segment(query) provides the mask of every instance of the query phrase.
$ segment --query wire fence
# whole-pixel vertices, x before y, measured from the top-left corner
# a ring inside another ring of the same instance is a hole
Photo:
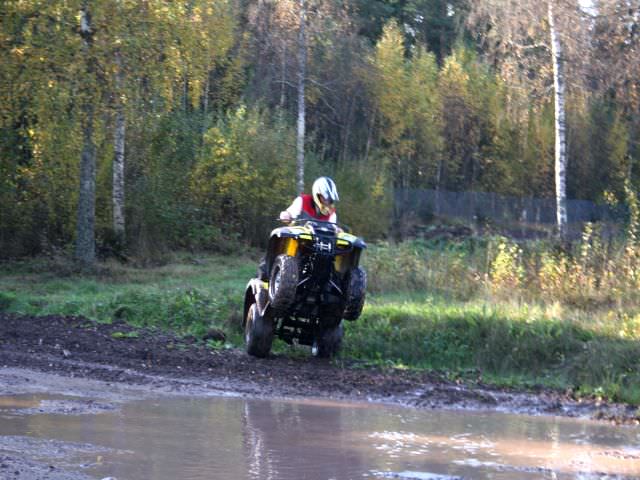
[[[491,228],[502,230],[512,236],[543,237],[553,234],[556,226],[556,203],[554,198],[536,198],[508,196],[485,192],[455,192],[442,190],[420,189],[395,190],[395,205],[397,213],[410,212],[419,220],[426,221],[435,217],[440,219],[461,221],[478,228]],[[624,208],[605,205],[583,200],[567,200],[568,232],[571,237],[579,236],[586,222],[601,223],[608,234],[612,235],[619,231],[626,218],[626,212]]]

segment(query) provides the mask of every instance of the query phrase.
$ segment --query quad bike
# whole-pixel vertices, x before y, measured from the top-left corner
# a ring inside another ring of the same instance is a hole
[[[361,314],[365,299],[366,273],[359,265],[360,256],[366,245],[362,239],[340,230],[336,224],[304,217],[295,220],[287,226],[274,229],[271,233],[265,258],[259,269],[258,277],[250,280],[246,288],[244,300],[244,327],[247,352],[252,356],[263,357],[268,355],[275,335],[291,345],[295,340],[299,344],[312,346],[312,354],[321,357],[330,357],[339,351],[343,335],[342,320],[356,320]]]

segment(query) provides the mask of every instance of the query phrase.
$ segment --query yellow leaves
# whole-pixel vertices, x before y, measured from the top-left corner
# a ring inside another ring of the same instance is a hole
[[[201,11],[200,7],[196,6],[195,6],[192,11],[191,20],[194,22],[201,22],[202,20]]]
[[[441,143],[439,119],[440,99],[437,89],[437,65],[434,56],[419,48],[414,50],[411,58],[405,58],[403,33],[394,21],[384,27],[382,39],[377,44],[373,62],[376,74],[370,82],[381,117],[381,135],[387,145],[387,149],[396,180],[418,182],[420,176],[418,172],[425,172],[434,167],[436,160],[435,155]],[[417,152],[422,152],[421,159],[416,156]]]
[[[464,70],[461,64],[454,53],[446,59],[440,75],[440,86],[444,96],[456,96],[464,98],[468,96],[469,92],[468,91],[469,75]]]
[[[520,288],[525,278],[525,273],[523,265],[523,250],[516,244],[511,242],[505,238],[501,238],[497,247],[497,254],[491,262],[489,276],[491,282],[491,286],[494,292],[508,291]]]
[[[15,48],[11,49],[11,53],[16,56],[20,57],[24,56],[26,48],[27,47],[13,47]]]

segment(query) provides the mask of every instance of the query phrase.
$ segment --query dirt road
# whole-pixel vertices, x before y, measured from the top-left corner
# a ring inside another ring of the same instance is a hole
[[[422,408],[496,410],[522,413],[590,417],[633,423],[639,422],[638,411],[635,407],[591,401],[577,401],[561,393],[543,390],[523,393],[497,389],[481,384],[463,385],[447,381],[435,374],[402,370],[384,370],[362,366],[354,362],[341,361],[333,362],[308,356],[296,357],[273,355],[265,359],[258,359],[248,356],[241,349],[213,350],[195,342],[157,331],[135,329],[123,323],[99,324],[83,318],[54,316],[34,317],[0,314],[0,364],[7,374],[0,376],[0,394],[19,393],[18,386],[21,382],[10,375],[11,367],[75,378],[102,381],[115,386],[140,386],[148,389],[198,394],[230,394],[267,397],[314,397],[344,400],[381,402]]]

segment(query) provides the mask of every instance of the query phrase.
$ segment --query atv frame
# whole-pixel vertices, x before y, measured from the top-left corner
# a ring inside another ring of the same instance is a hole
[[[359,265],[361,253],[367,246],[361,238],[342,231],[336,224],[307,218],[293,221],[290,225],[274,229],[271,233],[265,258],[258,273],[258,277],[250,280],[245,289],[243,322],[247,351],[251,355],[261,357],[268,355],[274,335],[290,344],[295,343],[312,346],[312,354],[325,358],[334,355],[340,349],[343,333],[342,319],[353,321],[359,317],[364,304],[366,284],[366,273]]]

